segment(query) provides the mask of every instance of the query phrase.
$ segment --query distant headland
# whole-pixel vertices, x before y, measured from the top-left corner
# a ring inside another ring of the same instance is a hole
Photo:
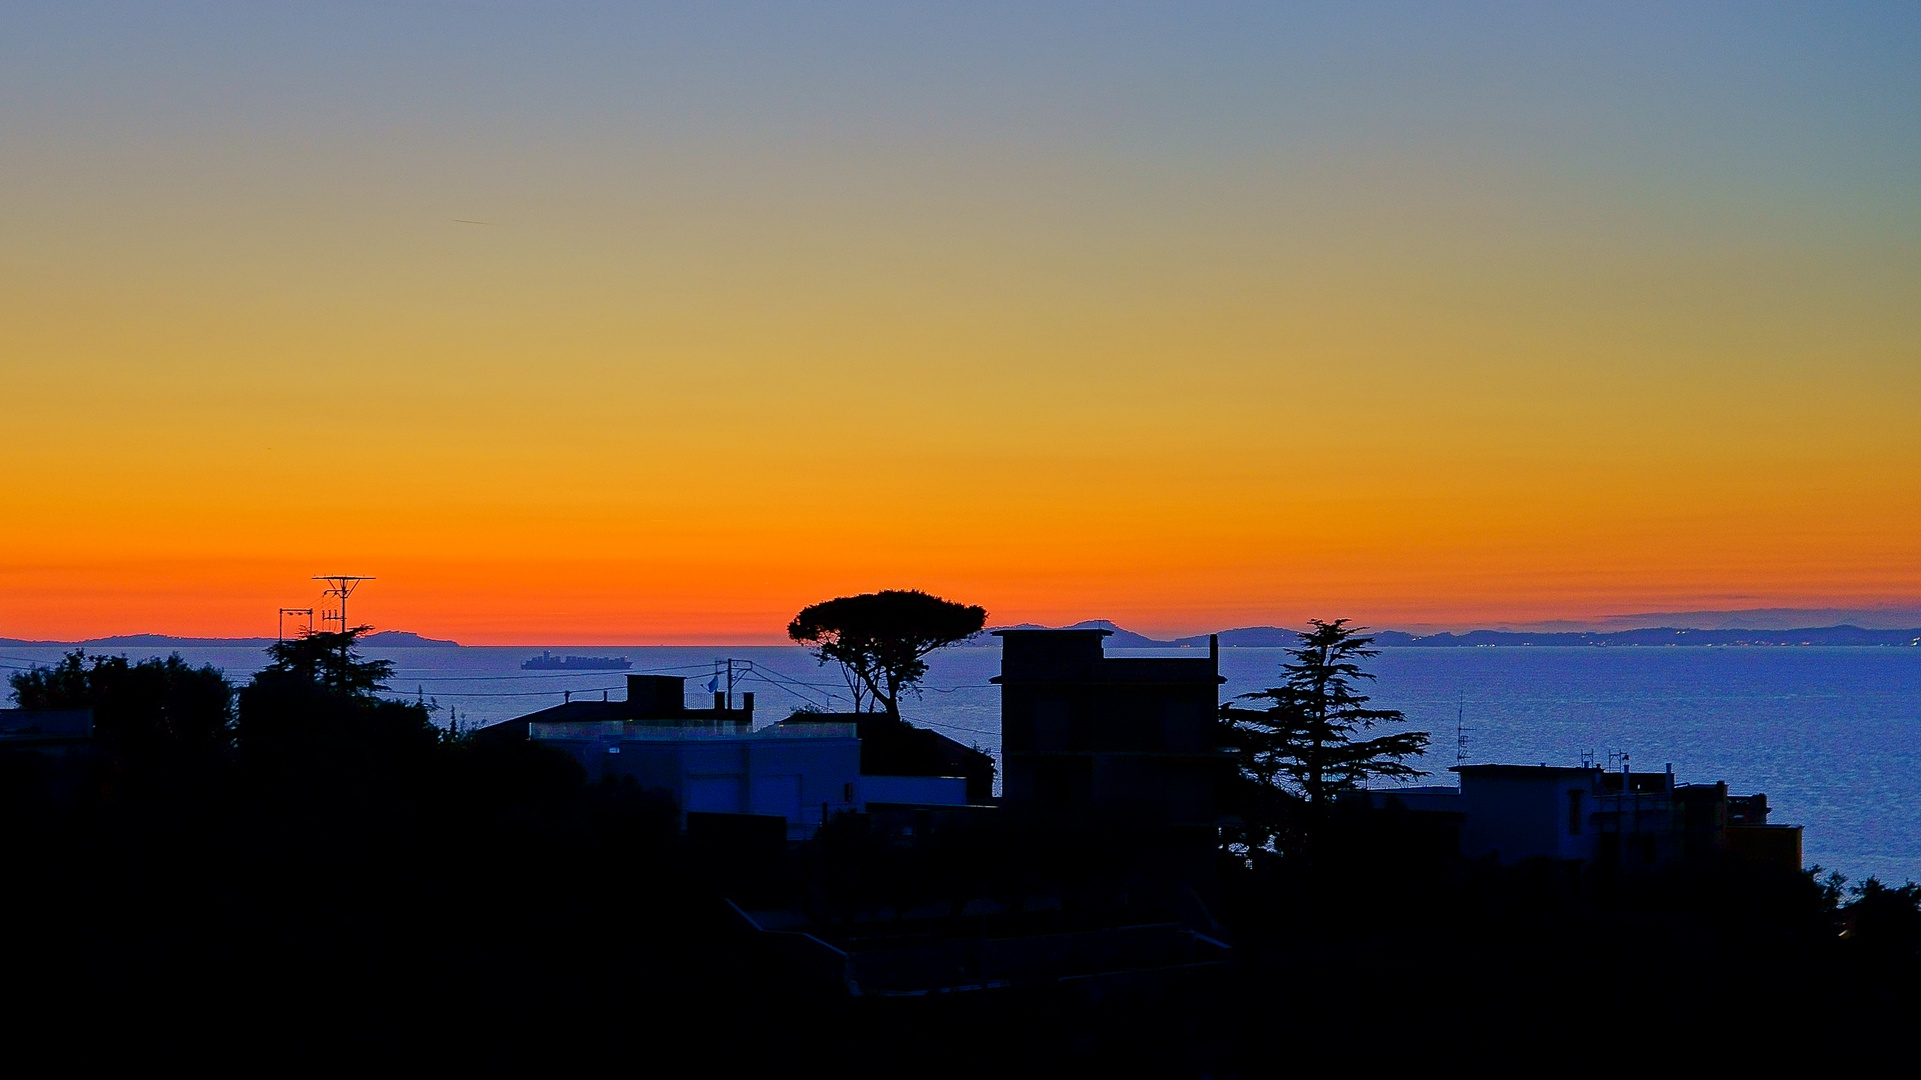
[[[1849,625],[1784,629],[1709,629],[1658,627],[1601,632],[1581,631],[1538,632],[1486,630],[1416,634],[1393,630],[1371,631],[1376,644],[1382,647],[1591,647],[1620,646],[1921,646],[1921,628],[1872,629]],[[1126,630],[1107,620],[1088,620],[1066,628],[1109,630],[1109,648],[1206,648],[1209,643],[1209,634],[1159,640]],[[1271,625],[1223,630],[1217,635],[1223,648],[1269,648],[1294,646],[1300,637],[1295,630]],[[1034,629],[1033,623],[999,629]],[[976,643],[993,644],[991,636]]]

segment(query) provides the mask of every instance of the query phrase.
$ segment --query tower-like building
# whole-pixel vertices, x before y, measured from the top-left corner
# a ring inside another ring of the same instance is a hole
[[[1218,639],[1211,639],[1206,657],[1106,657],[1102,629],[1032,630],[996,631],[1002,642],[1001,689],[1002,699],[1003,805],[1011,812],[1081,822],[1100,820],[1142,828],[1191,833],[1211,851],[1217,826],[1216,786],[1229,764],[1218,739]]]

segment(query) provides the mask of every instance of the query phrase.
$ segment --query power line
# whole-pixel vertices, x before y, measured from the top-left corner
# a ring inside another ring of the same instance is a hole
[[[837,699],[830,693],[819,693],[803,689],[799,690],[785,683],[771,679],[762,678],[763,682],[772,689],[780,691],[797,700],[810,705],[816,704],[817,698],[824,697],[827,704],[831,707]]]
[[[476,681],[498,681],[532,679],[559,679],[593,677],[600,676],[600,672],[562,672],[547,674],[507,675],[478,675],[406,676],[407,681],[438,681],[445,682]],[[676,667],[665,667],[634,669],[628,674],[647,674],[671,672],[690,668],[706,670],[708,665],[681,665]],[[445,670],[432,668],[395,668],[396,678],[406,672],[422,670]]]
[[[769,669],[756,668],[753,673],[771,679],[775,679],[790,685],[822,690],[831,694],[840,688],[837,684],[812,683]]]
[[[451,692],[437,691],[434,697],[465,698],[504,698],[549,697],[555,694],[589,693],[611,691],[622,687],[589,687],[535,691],[513,692]]]

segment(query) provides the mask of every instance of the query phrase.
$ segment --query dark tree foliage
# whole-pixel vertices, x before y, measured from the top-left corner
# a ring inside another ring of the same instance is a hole
[[[1342,803],[1331,809],[1316,859],[1263,858],[1225,861],[1223,915],[1243,962],[1246,995],[1235,1003],[1250,1024],[1275,1016],[1304,1038],[1352,1042],[1388,1058],[1458,1038],[1463,1030],[1499,1032],[1505,1054],[1564,1054],[1567,1017],[1614,1012],[1620,1002],[1663,992],[1667,1010],[1644,1013],[1642,1031],[1675,1051],[1709,1054],[1718,1065],[1780,1052],[1769,1024],[1791,1023],[1794,1033],[1825,1032],[1852,1047],[1907,1040],[1921,979],[1913,929],[1921,920],[1921,886],[1844,889],[1818,875],[1728,859],[1711,859],[1628,876],[1550,859],[1503,866],[1491,862],[1410,858],[1404,829],[1427,816]],[[1449,972],[1443,986],[1384,1026],[1379,1009],[1357,1008],[1355,1002],[1379,999],[1384,983],[1433,970]]]
[[[283,644],[239,696],[236,754],[131,758],[107,751],[56,756],[0,748],[0,921],[21,929],[8,949],[0,1009],[20,1024],[47,1019],[70,1026],[40,1030],[57,1043],[156,1052],[171,1038],[205,1053],[247,1054],[245,1040],[318,1046],[340,1039],[457,1047],[450,1024],[475,1019],[471,1031],[491,1049],[514,1034],[491,1022],[498,1001],[551,1019],[538,1030],[617,1008],[665,1018],[684,994],[703,1003],[720,999],[732,964],[727,925],[702,894],[678,854],[673,800],[629,783],[590,784],[570,756],[528,743],[486,748],[440,738],[423,706],[380,697],[386,665],[354,655],[354,634]],[[105,730],[171,733],[191,712],[137,680],[157,672],[194,687],[179,665],[70,659],[17,679],[28,706],[95,705]],[[566,928],[588,913],[618,913],[624,929],[584,947]],[[233,691],[215,675],[210,699],[222,718]]]
[[[134,663],[124,656],[89,655],[75,649],[53,665],[14,673],[10,680],[17,703],[25,709],[93,708],[96,737],[109,752],[139,757],[172,750],[213,751],[224,749],[231,744],[233,690],[220,671],[210,666],[193,667],[175,653],[165,659],[151,658]]]
[[[1870,876],[1860,884],[1848,889],[1855,899],[1844,908],[1844,936],[1862,948],[1886,957],[1912,962],[1921,958],[1921,885],[1911,881],[1900,887],[1889,886]]]
[[[426,705],[380,697],[393,670],[391,661],[363,659],[354,646],[371,627],[360,626],[338,633],[315,633],[269,646],[270,663],[239,694],[238,743],[243,755],[260,764],[272,760],[312,775],[328,775],[341,763],[333,760],[338,754],[361,758],[360,767],[391,767],[396,756],[418,757],[443,738]]]
[[[1249,834],[1242,839],[1253,848],[1269,847],[1291,827],[1311,829],[1338,796],[1377,778],[1410,778],[1427,775],[1408,760],[1423,755],[1430,739],[1426,732],[1399,732],[1367,738],[1362,735],[1379,724],[1403,722],[1401,711],[1367,708],[1370,698],[1358,690],[1359,682],[1375,677],[1361,668],[1359,661],[1377,655],[1368,637],[1342,619],[1331,622],[1313,620],[1299,647],[1288,651],[1294,659],[1283,666],[1284,685],[1241,696],[1240,700],[1268,702],[1265,710],[1224,705],[1222,713],[1238,752],[1243,790],[1239,803]]]
[[[958,604],[917,590],[890,590],[838,598],[805,607],[788,625],[790,639],[813,648],[819,663],[838,662],[855,700],[854,711],[885,712],[892,720],[900,721],[899,696],[919,681],[926,672],[925,656],[933,650],[967,640],[983,630],[987,613],[983,607]]]
[[[283,676],[347,697],[368,698],[386,689],[394,668],[391,661],[362,659],[355,650],[358,642],[373,627],[361,625],[339,632],[312,632],[297,638],[278,642],[267,649],[271,662],[262,675]]]
[[[1286,1067],[1275,1045],[1364,1047],[1371,1060],[1420,1059],[1470,1033],[1513,1060],[1566,1060],[1570,1025],[1625,1015],[1647,1039],[1711,1052],[1722,1068],[1743,1049],[1778,1055],[1782,1040],[1865,1047],[1908,1039],[1921,989],[1921,885],[1894,887],[1721,860],[1630,876],[1546,861],[1511,867],[1460,861],[1428,815],[1340,802],[1321,821],[1316,859],[1223,859],[1217,913],[1235,950],[1231,969],[919,997],[846,999],[841,971],[796,966],[791,934],[748,934],[735,908],[798,911],[820,927],[889,926],[908,947],[1015,929],[1067,933],[1188,918],[1153,890],[1154,838],[1113,827],[1011,820],[997,811],[897,818],[912,834],[847,814],[798,851],[776,838],[768,868],[712,859],[679,833],[672,800],[629,783],[590,783],[572,757],[526,741],[484,746],[436,738],[420,706],[380,699],[378,663],[356,657],[347,641],[343,660],[283,651],[243,692],[241,754],[69,757],[0,751],[0,918],[9,928],[0,1010],[36,1043],[92,1055],[231,1057],[254,1068],[298,1054],[363,1061],[401,1051],[451,1065],[522,1057],[551,1072],[575,1055],[673,1062],[693,1047],[730,1073],[821,1059],[849,1072],[981,1075],[1014,1059],[1024,1072],[1102,1069],[1115,1075],[1263,1076]],[[180,702],[87,657],[30,673],[24,696],[37,706],[114,703],[119,731],[175,732]],[[1305,806],[1294,774],[1276,765],[1273,790]],[[1383,993],[1414,1001],[1383,1021]]]

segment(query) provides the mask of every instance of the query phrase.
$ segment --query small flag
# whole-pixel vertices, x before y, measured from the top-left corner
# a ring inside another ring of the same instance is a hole
[[[707,685],[708,692],[718,692],[719,689],[720,679],[717,674]]]

